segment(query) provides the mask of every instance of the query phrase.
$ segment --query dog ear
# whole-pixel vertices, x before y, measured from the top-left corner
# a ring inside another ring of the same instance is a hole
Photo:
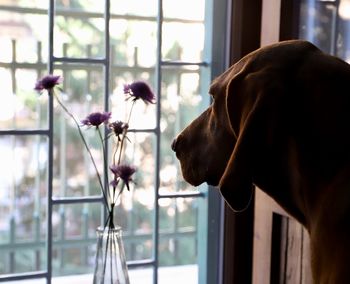
[[[262,71],[247,75],[241,72],[231,80],[226,89],[226,106],[227,114],[231,127],[237,138],[236,144],[230,157],[223,175],[219,183],[219,188],[221,193],[231,208],[235,211],[243,211],[248,207],[253,196],[253,179],[257,156],[263,153],[266,141],[266,136],[269,131],[267,128],[267,117],[269,114],[271,102],[266,101],[269,94],[268,86],[261,80],[263,76]]]

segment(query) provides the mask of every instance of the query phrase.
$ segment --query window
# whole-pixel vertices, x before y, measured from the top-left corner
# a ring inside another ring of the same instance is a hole
[[[225,43],[212,44],[215,33],[225,33],[226,1],[202,0],[182,1],[162,0],[144,0],[141,6],[138,0],[93,1],[89,0],[1,0],[0,5],[0,82],[2,97],[0,108],[0,169],[0,282],[25,280],[25,283],[91,283],[96,242],[95,231],[103,219],[102,201],[90,163],[72,123],[47,95],[38,95],[33,90],[36,80],[49,72],[63,76],[63,99],[70,110],[79,118],[84,118],[88,112],[105,109],[123,115],[124,102],[119,95],[123,84],[138,79],[148,80],[158,95],[158,105],[136,109],[148,118],[141,120],[134,116],[130,139],[136,141],[135,147],[127,154],[139,168],[135,188],[123,196],[117,209],[117,219],[124,232],[123,236],[132,283],[170,283],[175,279],[184,283],[205,283],[217,276],[220,198],[205,185],[195,190],[182,180],[178,163],[170,149],[171,139],[209,104],[208,87],[213,75],[223,71]],[[213,10],[222,12],[220,20],[213,21]],[[211,63],[213,53],[219,54],[214,67]],[[93,139],[88,137],[93,146]]]
[[[299,34],[301,38],[308,40],[312,42],[326,53],[335,55],[349,62],[350,58],[350,40],[349,42],[350,16],[349,9],[350,5],[350,1],[346,0],[335,1],[335,0],[328,1],[316,0],[302,0],[300,4],[300,17]]]

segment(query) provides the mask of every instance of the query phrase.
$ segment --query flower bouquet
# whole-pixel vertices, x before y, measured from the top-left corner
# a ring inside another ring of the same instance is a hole
[[[62,80],[61,76],[47,75],[37,82],[34,89],[40,93],[46,90],[49,96],[53,96],[56,101],[68,116],[74,121],[81,139],[94,167],[103,198],[104,205],[107,212],[107,218],[103,227],[99,227],[97,230],[98,237],[94,279],[93,283],[129,283],[129,280],[121,234],[121,228],[114,224],[114,208],[119,197],[122,193],[124,189],[130,190],[130,183],[133,182],[133,176],[136,171],[135,167],[123,162],[123,152],[129,140],[127,136],[130,121],[135,103],[140,100],[146,103],[155,103],[155,96],[148,84],[142,81],[136,81],[130,84],[124,85],[124,92],[127,100],[131,101],[131,105],[127,120],[126,122],[120,121],[110,121],[112,116],[111,112],[94,112],[86,116],[87,117],[79,122],[64,104],[56,90],[61,90],[59,86]],[[105,168],[108,164],[108,154],[105,145],[105,139],[113,137],[116,143],[112,156],[112,164],[109,166],[110,174],[105,170],[103,180],[89,146],[81,128],[92,128],[97,134],[99,139]],[[102,126],[107,131],[107,135],[103,135]]]

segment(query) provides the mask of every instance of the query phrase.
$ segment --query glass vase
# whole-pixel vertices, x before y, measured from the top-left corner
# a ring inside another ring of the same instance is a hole
[[[98,239],[97,240],[97,248],[96,255],[94,276],[93,281],[94,284],[130,284],[129,279],[123,243],[122,238],[122,231],[121,227],[112,227],[114,228],[108,227],[98,227],[96,231]]]

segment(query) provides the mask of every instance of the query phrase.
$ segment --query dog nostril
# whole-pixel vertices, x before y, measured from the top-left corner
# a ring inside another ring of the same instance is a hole
[[[175,152],[176,152],[176,147],[177,139],[175,138],[172,143],[171,145],[171,149]]]

